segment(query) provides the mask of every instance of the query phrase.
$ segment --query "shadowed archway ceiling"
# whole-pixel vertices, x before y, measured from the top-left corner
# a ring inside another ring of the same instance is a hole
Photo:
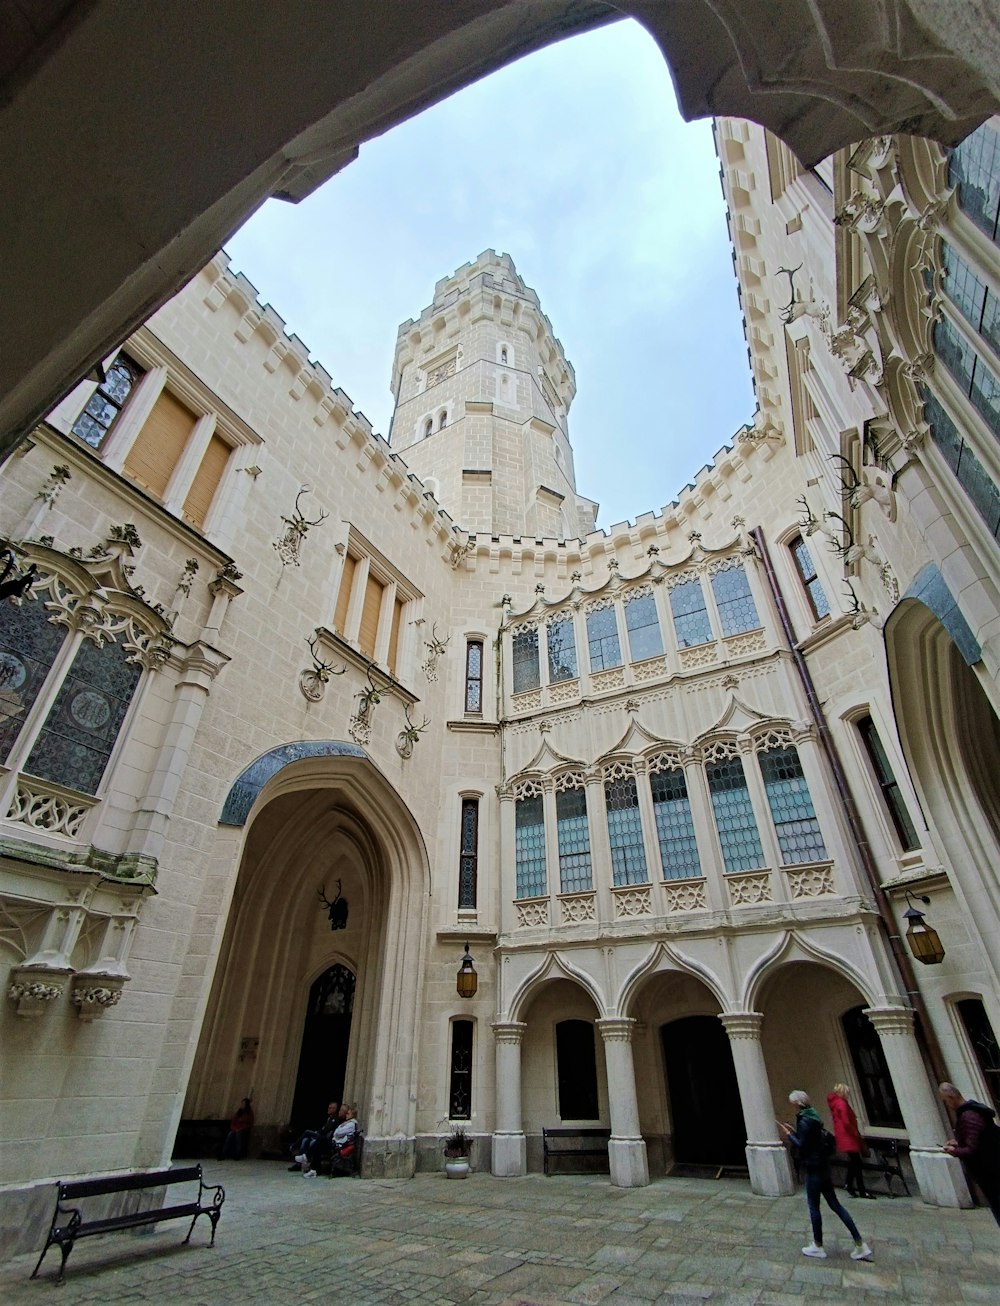
[[[1000,107],[1000,6],[996,0],[678,0],[383,0],[291,1],[199,0],[0,0],[0,173],[4,178],[4,257],[0,264],[0,456],[77,380],[191,277],[269,194],[297,201],[353,159],[360,144],[481,76],[558,39],[628,15],[641,21],[664,52],[684,116],[729,115],[753,118],[782,137],[807,165],[854,139],[889,132],[913,132],[953,144]]]

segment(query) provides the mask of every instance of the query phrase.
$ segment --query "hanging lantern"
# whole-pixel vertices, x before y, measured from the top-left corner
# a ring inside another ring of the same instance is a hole
[[[946,955],[938,933],[933,927],[926,924],[924,914],[914,906],[911,896],[907,893],[907,899],[910,905],[904,915],[907,922],[906,940],[913,956],[923,964],[940,964]],[[925,904],[929,904],[930,899],[922,895],[919,900]]]
[[[457,992],[461,998],[470,999],[475,996],[478,986],[478,976],[474,968],[473,959],[470,954],[468,942],[466,943],[460,969],[457,975]]]

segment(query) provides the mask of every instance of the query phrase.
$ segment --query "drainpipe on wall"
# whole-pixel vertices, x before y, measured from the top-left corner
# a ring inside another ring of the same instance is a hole
[[[785,601],[761,528],[756,526],[750,533],[760,555],[786,640],[817,728],[821,745],[829,763],[844,811],[878,910],[881,929],[895,961],[904,990],[916,1014],[915,1031],[938,1083],[948,1080],[945,1063],[922,997],[916,983],[914,970],[892,913],[889,901],[880,883],[877,867],[834,740],[820,702],[805,658],[797,644]]]

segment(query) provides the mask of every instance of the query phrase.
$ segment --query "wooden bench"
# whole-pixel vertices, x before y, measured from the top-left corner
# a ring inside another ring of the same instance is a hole
[[[543,1128],[543,1167],[545,1175],[549,1175],[551,1161],[569,1158],[582,1158],[601,1157],[608,1161],[608,1143],[612,1132],[607,1128]],[[585,1173],[589,1171],[577,1171],[577,1173]]]
[[[883,1181],[885,1186],[884,1195],[895,1198],[896,1194],[893,1187],[893,1182],[898,1179],[906,1196],[910,1196],[907,1178],[902,1168],[902,1157],[899,1144],[895,1139],[875,1139],[867,1138],[866,1142],[869,1150],[869,1156],[861,1162],[866,1191],[874,1191],[869,1180],[873,1176]],[[832,1168],[836,1167],[842,1172],[846,1171],[846,1163],[839,1157],[832,1162]]]
[[[214,1246],[215,1233],[225,1195],[223,1187],[204,1185],[201,1165],[194,1166],[80,1180],[61,1181],[58,1186],[56,1207],[47,1240],[31,1277],[36,1277],[49,1248],[55,1244],[60,1248],[62,1259],[57,1282],[63,1282],[67,1260],[77,1238],[152,1225],[166,1220],[193,1217],[184,1244],[188,1242],[199,1214],[210,1219],[212,1229],[210,1246]],[[93,1197],[155,1190],[178,1184],[198,1183],[198,1198],[168,1206],[164,1204],[115,1215],[106,1215],[87,1219],[75,1203]]]

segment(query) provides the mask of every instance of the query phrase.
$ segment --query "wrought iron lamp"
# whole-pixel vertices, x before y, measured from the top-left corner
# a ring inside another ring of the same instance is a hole
[[[931,926],[926,924],[924,914],[914,904],[912,895],[907,890],[906,895],[909,906],[903,917],[907,920],[906,938],[913,956],[923,964],[938,964],[942,962],[946,954],[937,931]],[[919,901],[926,905],[930,903],[930,897],[918,894]]]
[[[469,944],[466,942],[460,970],[457,975],[457,992],[461,998],[470,999],[474,997],[478,988],[478,976],[475,970],[472,958],[469,951]]]

